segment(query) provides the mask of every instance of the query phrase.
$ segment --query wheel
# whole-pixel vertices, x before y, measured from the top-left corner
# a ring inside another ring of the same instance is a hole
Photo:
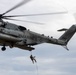
[[[4,47],[2,47],[1,50],[4,51],[7,49]]]

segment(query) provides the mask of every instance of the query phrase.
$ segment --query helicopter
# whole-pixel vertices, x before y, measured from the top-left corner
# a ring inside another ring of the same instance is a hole
[[[46,36],[43,34],[36,33],[32,31],[31,31],[28,29],[22,26],[17,25],[9,22],[4,21],[4,19],[9,20],[14,20],[19,21],[21,20],[12,19],[12,17],[16,17],[29,16],[43,15],[58,14],[64,13],[65,12],[55,13],[47,13],[35,14],[21,15],[15,15],[5,16],[6,14],[15,9],[23,5],[24,4],[29,2],[30,1],[32,0],[25,0],[21,2],[12,8],[2,14],[0,14],[0,46],[2,46],[1,50],[4,51],[5,51],[7,46],[9,46],[11,48],[17,47],[18,48],[25,50],[31,51],[35,49],[33,46],[36,45],[44,43],[47,43],[59,45],[64,46],[68,51],[67,45],[69,41],[76,31],[76,25],[72,25],[69,29],[66,29],[64,28],[57,31],[65,31],[65,33],[58,39],[52,37]],[[31,21],[27,21],[25,22],[29,22]],[[37,22],[32,22],[35,23]]]

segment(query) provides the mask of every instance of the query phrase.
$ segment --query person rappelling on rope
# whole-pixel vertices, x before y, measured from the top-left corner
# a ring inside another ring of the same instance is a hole
[[[30,58],[32,61],[34,65],[34,62],[37,62],[35,58],[35,56],[30,55]]]

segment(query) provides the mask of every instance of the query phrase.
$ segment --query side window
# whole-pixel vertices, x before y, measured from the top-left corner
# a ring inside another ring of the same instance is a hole
[[[22,31],[26,30],[26,28],[21,26],[17,27]]]

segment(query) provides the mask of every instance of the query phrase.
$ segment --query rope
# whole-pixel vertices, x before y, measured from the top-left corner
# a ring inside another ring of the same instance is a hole
[[[32,56],[32,51],[30,51],[30,52]]]
[[[38,66],[36,61],[36,65],[37,75],[39,75]]]

